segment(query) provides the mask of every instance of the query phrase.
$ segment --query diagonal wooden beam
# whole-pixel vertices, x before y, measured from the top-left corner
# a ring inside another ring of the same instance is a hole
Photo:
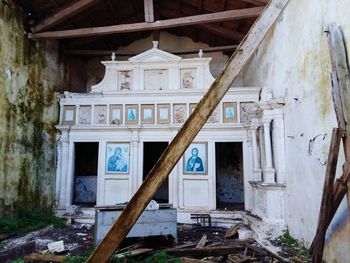
[[[154,22],[154,13],[153,0],[144,0],[144,8],[145,18],[145,22],[151,23]]]
[[[150,172],[137,192],[132,198],[119,217],[108,232],[102,241],[96,248],[87,261],[90,263],[103,263],[107,261],[118,247],[137,220],[154,195],[170,173],[184,153],[186,149],[191,143],[228,90],[232,83],[237,77],[255,52],[257,48],[269,30],[280,15],[287,4],[289,0],[272,0],[260,17],[252,27],[249,33],[229,60],[224,70],[219,77],[211,86],[208,91],[200,101],[195,109],[173,140],[166,149],[160,158]]]
[[[31,29],[33,33],[41,32],[41,31],[49,29],[62,22],[83,11],[84,10],[100,1],[101,0],[80,0],[62,9],[56,13],[46,18],[38,24],[34,25]]]
[[[240,9],[201,15],[197,15],[158,21],[151,23],[144,22],[131,24],[117,25],[101,27],[85,28],[68,30],[28,34],[28,38],[48,38],[59,39],[79,37],[83,37],[121,33],[152,30],[165,28],[169,28],[199,24],[204,23],[209,23],[234,20],[246,18],[257,17],[262,11],[264,7],[254,7],[252,8]]]

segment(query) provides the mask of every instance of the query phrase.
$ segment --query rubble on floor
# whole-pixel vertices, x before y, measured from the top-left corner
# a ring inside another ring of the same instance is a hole
[[[178,224],[177,233],[179,238],[176,240],[170,236],[161,236],[145,238],[127,238],[113,256],[111,262],[184,262],[188,263],[205,262],[227,262],[231,263],[246,262],[308,262],[292,254],[295,257],[290,261],[286,259],[289,255],[283,254],[284,258],[274,253],[260,245],[251,237],[252,233],[248,226],[243,224],[233,225],[230,229],[218,227],[205,227],[197,225]],[[11,262],[11,259],[24,258],[24,262],[85,262],[94,247],[94,227],[88,224],[74,224],[64,228],[57,228],[47,227],[41,230],[30,233],[23,237],[10,238],[2,242],[2,250],[0,250],[0,262]],[[57,249],[60,252],[52,253],[48,251]]]

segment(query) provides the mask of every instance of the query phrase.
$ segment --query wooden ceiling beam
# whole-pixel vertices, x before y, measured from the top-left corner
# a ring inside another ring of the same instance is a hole
[[[255,17],[259,16],[263,10],[263,7],[254,7],[252,8],[248,8],[207,14],[190,16],[164,20],[160,20],[153,23],[142,22],[140,23],[116,25],[110,26],[88,28],[84,28],[67,30],[47,32],[32,34],[28,34],[29,38],[44,38],[59,39],[81,37],[85,37],[121,33],[143,31],[177,27],[208,23],[234,20]]]
[[[263,5],[267,5],[269,1],[270,0],[240,0],[241,2],[248,3],[260,6]]]
[[[68,55],[90,56],[109,56],[114,52],[115,52],[117,56],[133,56],[141,53],[147,50],[134,51],[130,50],[130,51],[105,50],[79,50],[75,49],[73,50],[65,50],[64,53]],[[194,54],[198,53],[201,48],[204,53],[219,52],[230,51],[234,51],[237,47],[237,45],[231,45],[227,46],[210,47],[196,48],[191,49],[171,50],[164,50],[167,52],[178,55],[183,54]]]
[[[144,8],[145,18],[145,22],[151,23],[155,21],[154,18],[154,11],[153,0],[144,0]]]
[[[234,40],[239,42],[244,38],[245,34],[220,26],[213,24],[196,24],[198,25],[194,25],[194,27],[211,33],[224,38]],[[180,17],[185,15],[174,10],[170,10],[165,8],[160,7],[159,10],[160,14],[164,17],[169,18]]]
[[[56,13],[49,16],[37,24],[30,28],[33,33],[41,32],[41,31],[49,29],[62,22],[70,18],[86,9],[100,1],[101,0],[80,0],[62,9]]]

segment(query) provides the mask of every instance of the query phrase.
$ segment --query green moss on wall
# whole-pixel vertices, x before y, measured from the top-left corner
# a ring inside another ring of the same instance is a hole
[[[63,79],[62,68],[56,59],[57,51],[53,43],[32,41],[27,39],[22,26],[22,14],[17,10],[13,10],[4,4],[0,3],[0,33],[1,37],[0,48],[0,165],[0,213],[6,210],[11,210],[21,207],[50,209],[54,202],[54,190],[56,154],[56,131],[54,126],[57,122],[58,111],[55,94],[61,88]]]

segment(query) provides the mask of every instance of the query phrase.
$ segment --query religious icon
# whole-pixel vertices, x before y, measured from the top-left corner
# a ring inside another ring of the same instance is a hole
[[[86,106],[84,105],[85,106],[80,106],[79,113],[79,124],[83,125],[87,125],[91,124],[91,106],[87,105]]]
[[[141,122],[144,124],[154,124],[154,105],[141,105],[141,113],[142,111],[141,118]]]
[[[170,122],[170,104],[159,104],[158,107],[158,111],[157,118],[158,116],[157,123],[160,124],[169,124]]]
[[[186,104],[174,104],[173,107],[173,122],[176,123],[184,123],[187,117],[187,108]]]
[[[196,69],[181,69],[181,88],[184,89],[190,89],[195,88],[195,79]]]
[[[64,106],[63,111],[63,124],[74,125],[75,123],[75,106]]]
[[[204,175],[207,174],[207,144],[205,143],[192,143],[185,152],[184,157],[184,174],[200,174]]]
[[[126,124],[138,124],[138,105],[126,105],[126,117],[125,115],[126,120]]]
[[[121,125],[123,122],[123,116],[122,111],[123,113],[123,109],[122,105],[111,105],[110,108],[110,124],[117,125]]]
[[[94,124],[107,124],[107,118],[106,120],[107,110],[107,106],[105,105],[96,105],[94,111]]]
[[[237,122],[237,113],[236,115],[237,108],[237,104],[234,102],[224,102],[223,105],[223,119],[224,123],[233,123]]]
[[[122,173],[126,174],[129,173],[129,143],[109,143],[107,144],[106,165],[106,172],[109,173]]]

